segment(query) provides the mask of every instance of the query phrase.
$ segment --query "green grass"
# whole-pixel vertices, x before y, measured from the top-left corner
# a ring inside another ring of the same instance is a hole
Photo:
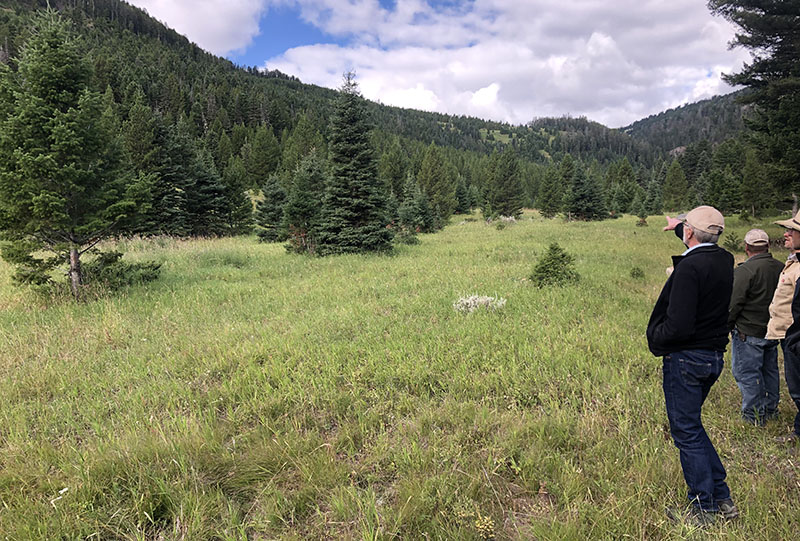
[[[442,233],[421,236],[421,245],[398,247],[394,255],[316,258],[288,255],[280,245],[260,245],[253,239],[125,241],[126,258],[163,261],[161,280],[114,296],[77,305],[67,299],[45,300],[11,285],[8,266],[0,262],[0,539],[482,539],[679,539],[699,536],[666,520],[663,507],[683,503],[685,491],[677,453],[669,437],[660,385],[660,361],[646,351],[645,326],[672,255],[682,250],[677,238],[661,231],[663,218],[650,217],[650,227],[634,227],[635,217],[599,223],[567,223],[530,216],[500,231],[481,222],[456,219]],[[727,467],[732,491],[743,514],[736,522],[715,526],[706,537],[722,539],[791,539],[798,532],[800,485],[797,456],[772,441],[790,424],[794,409],[783,386],[779,421],[760,431],[738,421],[739,393],[727,366],[704,407],[704,421]],[[534,288],[526,281],[537,259],[554,240],[575,257],[581,280],[562,288]],[[497,312],[458,313],[452,303],[471,294],[504,297],[508,303]],[[741,239],[750,226],[729,220]],[[644,270],[644,278],[631,278],[634,266]],[[777,226],[765,226],[772,237],[780,234]]]

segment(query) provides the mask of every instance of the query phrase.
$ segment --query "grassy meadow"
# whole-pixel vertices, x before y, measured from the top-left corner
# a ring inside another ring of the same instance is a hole
[[[635,227],[635,216],[598,223],[568,223],[528,215],[501,230],[476,218],[456,217],[442,233],[422,236],[420,245],[398,247],[393,255],[314,258],[287,254],[281,244],[258,244],[254,237],[211,240],[132,240],[121,243],[127,259],[163,262],[161,279],[114,296],[77,304],[67,299],[44,299],[10,284],[10,268],[0,261],[0,539],[190,540],[323,539],[794,539],[800,529],[800,464],[794,450],[773,442],[786,432],[795,411],[783,384],[779,420],[760,430],[739,420],[740,396],[727,363],[704,408],[704,422],[725,464],[741,517],[701,533],[666,520],[664,507],[685,503],[685,487],[676,450],[669,436],[661,388],[661,362],[646,350],[645,327],[672,256],[683,250],[673,233],[663,233],[664,217],[650,217],[650,227]],[[527,281],[536,260],[554,240],[575,257],[580,280],[566,287],[537,289]],[[456,312],[452,303],[471,294],[503,297],[507,305],[496,311]],[[751,226],[732,219],[728,225],[741,239]],[[772,238],[782,231],[764,222]]]

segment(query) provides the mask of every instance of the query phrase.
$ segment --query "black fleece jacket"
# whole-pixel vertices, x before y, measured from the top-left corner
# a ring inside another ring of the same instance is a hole
[[[664,286],[652,312],[647,329],[647,338],[650,351],[658,357],[679,351],[699,349],[725,351],[728,341],[728,313],[733,283],[733,271],[734,259],[732,255],[717,245],[697,247],[685,256],[673,256],[674,269]]]

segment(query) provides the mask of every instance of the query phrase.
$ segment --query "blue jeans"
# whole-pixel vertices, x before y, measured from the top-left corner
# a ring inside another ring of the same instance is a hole
[[[735,329],[732,333],[732,373],[741,392],[742,396],[741,414],[744,419],[755,424],[762,424],[768,419],[777,415],[780,381],[777,360],[777,351],[778,341],[742,335]]]
[[[794,432],[800,436],[800,359],[790,351],[783,347],[784,357],[784,369],[785,379],[790,396],[798,410],[794,420]],[[786,344],[782,341],[782,346]]]
[[[717,502],[730,498],[730,491],[725,481],[726,471],[702,424],[701,417],[701,408],[711,388],[721,374],[723,367],[723,353],[709,350],[689,350],[672,353],[663,358],[663,387],[671,434],[678,450],[685,480],[688,486],[688,497],[691,503],[705,511],[719,511]]]

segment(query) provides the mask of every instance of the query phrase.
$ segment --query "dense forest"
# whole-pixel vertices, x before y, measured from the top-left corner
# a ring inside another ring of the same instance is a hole
[[[104,217],[119,234],[198,236],[242,234],[255,230],[262,241],[289,241],[289,249],[306,246],[310,218],[295,211],[322,205],[300,189],[323,193],[331,183],[332,138],[345,127],[331,124],[341,92],[306,84],[283,73],[238,65],[210,54],[139,9],[119,0],[50,0],[49,5],[68,26],[68,42],[76,47],[87,74],[81,83],[97,97],[98,118],[118,152],[114,177],[127,179],[119,189],[137,210],[135,219],[126,211],[126,220]],[[758,213],[784,204],[790,191],[785,185],[772,185],[764,175],[760,156],[741,132],[744,112],[739,95],[729,95],[668,111],[615,131],[585,118],[540,118],[522,126],[386,106],[364,100],[360,102],[372,162],[363,164],[375,174],[385,194],[385,220],[399,238],[412,243],[417,232],[432,232],[444,226],[452,214],[480,208],[485,216],[518,215],[523,207],[537,208],[546,216],[562,215],[570,219],[602,219],[632,212],[644,217],[701,203],[715,204],[724,212]],[[12,205],[14,171],[14,150],[23,143],[14,139],[31,113],[24,109],[26,50],[38,17],[49,4],[46,0],[13,0],[0,10],[0,65],[5,83],[5,177],[4,203]],[[4,230],[18,229],[9,225],[12,212],[7,209]]]
[[[686,105],[650,116],[635,122],[620,130],[636,139],[642,141],[663,152],[669,152],[693,142],[706,140],[714,144],[720,143],[740,132],[744,126],[743,118],[746,107],[740,101],[747,90],[740,90],[730,94]]]

